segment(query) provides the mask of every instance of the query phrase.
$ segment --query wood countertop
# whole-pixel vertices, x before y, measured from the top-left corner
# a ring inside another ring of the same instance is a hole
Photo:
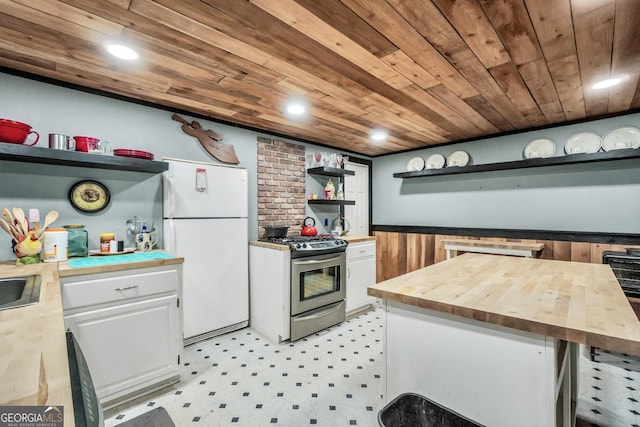
[[[116,271],[183,263],[184,257],[116,264],[97,267],[81,268],[70,268],[67,262],[55,263],[42,263],[31,265],[19,266],[12,262],[0,262],[0,278],[36,274],[42,274],[40,301],[33,305],[0,311],[0,360],[2,384],[0,388],[0,405],[41,405],[64,406],[65,416],[65,427],[74,427],[73,411],[61,294],[60,277]]]
[[[71,393],[61,294],[56,263],[41,263],[32,265],[22,266],[4,264],[0,265],[0,278],[36,274],[42,275],[41,291],[39,302],[33,305],[0,311],[0,360],[2,383],[0,387],[0,405],[33,405],[64,406],[65,426],[74,426],[73,405]]]
[[[468,253],[368,287],[368,294],[380,298],[553,337],[572,342],[595,346],[619,352],[640,356],[640,323],[609,266],[605,264],[595,264]]]
[[[519,242],[497,241],[487,240],[465,239],[442,239],[441,242],[445,244],[461,245],[475,247],[504,248],[502,249],[522,249],[536,251],[542,251],[544,248],[544,243],[526,242]]]
[[[290,249],[289,245],[285,245],[274,243],[264,241],[260,241],[254,240],[255,241],[250,241],[250,246],[262,247],[265,248],[272,249],[289,252],[291,250]]]
[[[356,243],[368,241],[375,241],[377,237],[373,236],[364,236],[351,235],[347,235],[339,237],[349,243]]]

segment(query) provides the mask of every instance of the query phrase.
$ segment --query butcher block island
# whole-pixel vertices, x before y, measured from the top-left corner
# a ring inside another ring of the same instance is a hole
[[[571,426],[574,421],[578,387],[578,343],[640,356],[640,324],[609,266],[604,265],[469,253],[368,287],[369,295],[385,299],[386,310],[387,400],[404,393],[415,392],[479,423],[489,426]]]

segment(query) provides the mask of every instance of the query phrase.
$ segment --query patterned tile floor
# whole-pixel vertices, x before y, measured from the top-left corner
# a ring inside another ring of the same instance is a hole
[[[106,411],[106,426],[111,427],[160,406],[165,408],[177,426],[302,426],[307,425],[330,426],[378,426],[377,413],[384,405],[384,358],[383,349],[384,309],[379,304],[373,309],[341,324],[293,343],[276,344],[250,328],[245,329],[189,346],[185,349],[185,362],[181,369],[182,382],[122,406]],[[581,356],[581,390],[578,408],[578,426],[616,427],[621,426],[640,426],[640,360],[601,352],[592,363],[584,346]]]
[[[611,427],[625,426],[640,427],[640,358],[627,356],[598,349],[593,362],[589,359],[588,348],[583,346],[581,350],[580,367],[580,392],[578,408],[578,427],[588,426]]]
[[[377,413],[384,405],[383,309],[377,308],[333,327],[293,343],[277,344],[248,328],[186,347],[180,383],[126,407],[107,411],[105,426],[114,426],[158,406],[164,407],[178,427],[187,425],[220,426],[377,426]]]

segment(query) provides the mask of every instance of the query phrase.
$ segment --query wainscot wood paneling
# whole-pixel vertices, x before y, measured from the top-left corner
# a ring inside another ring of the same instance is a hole
[[[624,251],[628,247],[640,247],[627,244],[616,244],[583,242],[561,241],[469,236],[375,231],[377,246],[377,281],[379,282],[428,266],[446,259],[446,254],[442,243],[443,239],[452,238],[459,239],[463,238],[493,241],[528,242],[535,242],[544,243],[544,248],[539,258],[590,263],[602,263],[602,253],[609,250],[618,251]]]

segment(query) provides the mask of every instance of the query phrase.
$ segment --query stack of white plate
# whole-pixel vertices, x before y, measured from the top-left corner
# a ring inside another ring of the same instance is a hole
[[[640,129],[629,126],[624,126],[613,129],[604,135],[602,142],[602,146],[605,151],[609,151],[623,149],[636,149],[640,147]]]

